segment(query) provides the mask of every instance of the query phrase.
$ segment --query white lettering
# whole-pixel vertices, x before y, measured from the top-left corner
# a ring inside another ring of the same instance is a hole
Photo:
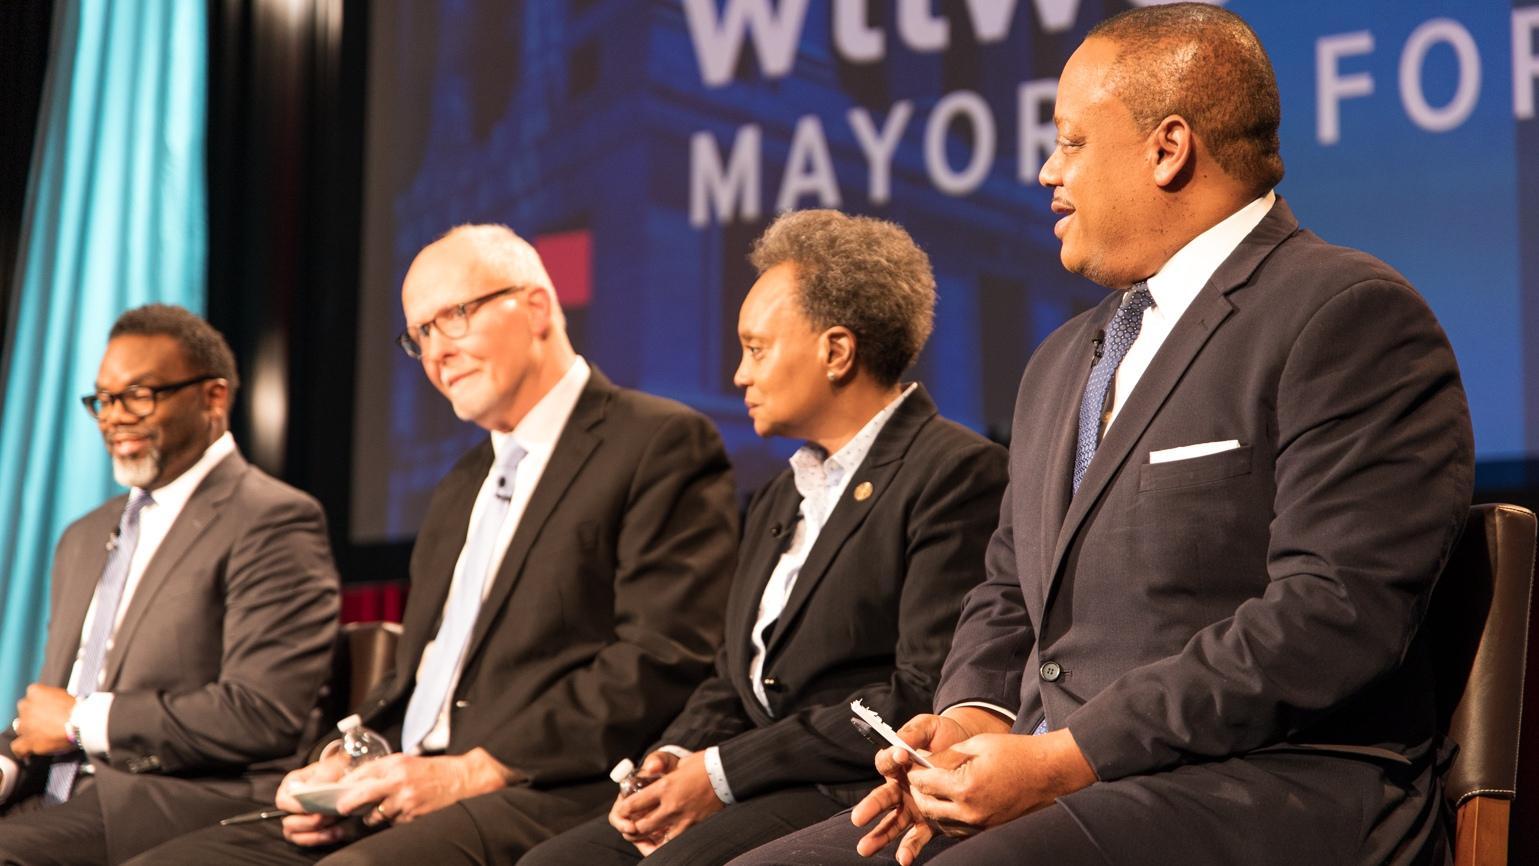
[[[1051,155],[1056,145],[1057,131],[1053,118],[1058,79],[1039,79],[1022,83],[1018,89],[1018,180],[1027,184],[1035,183],[1042,165]]]
[[[1003,41],[1009,34],[1010,23],[1016,7],[1016,0],[968,0],[967,5],[974,32],[980,44],[988,44]]]
[[[898,29],[903,41],[913,50],[921,52],[933,52],[944,51],[949,44],[949,20],[931,13],[931,0],[899,0],[898,11]]]
[[[927,122],[924,141],[924,154],[927,171],[936,188],[949,195],[964,195],[976,189],[986,177],[993,161],[996,141],[994,120],[987,104],[978,93],[970,91],[956,91],[945,96],[938,101]],[[946,155],[946,139],[952,120],[959,116],[965,118],[972,126],[972,155],[966,166],[959,172],[952,169]]]
[[[1532,119],[1536,116],[1535,99],[1535,80],[1539,78],[1539,49],[1536,49],[1534,37],[1539,31],[1539,5],[1513,10],[1512,23],[1513,85],[1514,114],[1517,119],[1524,120]]]
[[[808,115],[798,119],[787,161],[776,206],[777,211],[793,210],[803,195],[815,192],[822,207],[840,207],[840,196],[826,141],[820,121],[815,115]]]
[[[1076,21],[1081,0],[1035,0],[1037,15],[1043,32],[1049,34],[1061,33],[1069,30]]]
[[[705,226],[713,219],[726,223],[738,216],[747,222],[760,217],[760,173],[761,129],[751,124],[739,128],[725,172],[713,136],[707,132],[695,132],[691,138],[690,202],[690,225],[697,228]]]
[[[1473,37],[1461,24],[1449,18],[1437,18],[1425,22],[1412,31],[1401,54],[1399,66],[1399,89],[1402,103],[1411,119],[1422,129],[1434,132],[1443,132],[1456,128],[1466,120],[1475,108],[1479,93],[1481,80],[1480,56]],[[1458,82],[1453,96],[1443,108],[1435,108],[1427,102],[1422,86],[1421,74],[1427,53],[1437,43],[1445,43],[1453,48],[1458,62]]]
[[[1342,57],[1372,53],[1374,46],[1373,34],[1368,30],[1322,37],[1317,42],[1316,53],[1317,109],[1317,140],[1326,146],[1340,141],[1340,103],[1342,99],[1367,96],[1373,94],[1374,84],[1370,73],[1364,72],[1341,74],[1338,62]]]
[[[742,49],[745,33],[751,35],[763,74],[770,79],[786,76],[792,69],[809,0],[732,0],[727,0],[721,18],[716,17],[716,0],[684,0],[684,9],[703,83],[711,87],[720,87],[730,83]]]
[[[891,199],[890,168],[893,153],[913,112],[912,101],[903,100],[895,103],[888,115],[879,134],[876,130],[869,111],[862,107],[851,109],[846,116],[868,162],[868,199],[873,204],[883,204]]]
[[[866,15],[867,11],[867,0],[836,0],[834,11],[834,36],[835,46],[841,56],[852,62],[873,62],[882,59],[885,49],[885,35],[878,29],[869,26]]]

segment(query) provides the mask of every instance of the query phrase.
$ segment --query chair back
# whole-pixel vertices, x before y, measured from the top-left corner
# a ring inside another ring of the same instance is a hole
[[[394,670],[396,648],[402,631],[400,624],[389,622],[358,622],[341,625],[335,650],[332,677],[322,702],[325,729],[358,708],[371,690]]]
[[[1535,513],[1513,505],[1483,504],[1472,507],[1469,520],[1434,594],[1428,617],[1436,650],[1436,686],[1440,728],[1459,745],[1459,754],[1444,778],[1444,794],[1459,814],[1456,864],[1506,864],[1509,803],[1515,797],[1531,592],[1534,574],[1536,525]]]

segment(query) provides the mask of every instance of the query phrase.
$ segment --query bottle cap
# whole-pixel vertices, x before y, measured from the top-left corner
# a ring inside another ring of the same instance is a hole
[[[347,733],[362,726],[361,716],[357,714],[353,714],[344,718],[337,722],[336,726],[339,731],[343,733]]]
[[[618,784],[634,772],[635,766],[631,759],[627,758],[623,758],[613,767],[609,774],[612,781]]]

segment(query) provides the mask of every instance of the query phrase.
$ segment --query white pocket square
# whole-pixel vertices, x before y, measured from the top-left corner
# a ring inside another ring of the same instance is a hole
[[[1194,444],[1149,452],[1149,464],[1158,464],[1191,459],[1236,449],[1241,446],[1238,440],[1231,439]]]

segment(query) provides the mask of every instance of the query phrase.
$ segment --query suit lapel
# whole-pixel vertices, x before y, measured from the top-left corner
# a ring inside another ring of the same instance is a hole
[[[107,541],[126,505],[127,496],[119,496],[111,500],[87,519],[90,523],[82,531],[83,547],[68,560],[69,573],[60,572],[60,579],[66,583],[58,589],[57,604],[49,634],[44,666],[38,681],[65,688],[80,645],[80,639],[86,615],[106,564],[107,554]]]
[[[141,577],[115,634],[105,662],[104,690],[111,690],[123,662],[122,648],[132,646],[134,634],[154,604],[161,588],[176,571],[177,567],[210,524],[217,519],[222,508],[247,470],[248,464],[238,453],[232,453],[214,466],[190,497],[151,559]]]
[[[1122,464],[1211,336],[1234,309],[1226,295],[1247,282],[1266,257],[1299,227],[1290,210],[1279,197],[1271,211],[1214,273],[1165,340],[1107,432],[1069,506],[1054,548],[1047,594],[1055,587],[1065,553],[1088,512],[1113,480],[1120,476]]]
[[[747,671],[747,660],[751,655],[752,630],[765,589],[774,570],[793,536],[801,499],[795,487],[793,476],[788,473],[778,478],[765,506],[769,517],[767,528],[754,539],[745,539],[740,554],[740,570],[749,569],[753,579],[736,598],[727,623],[729,650],[742,654],[743,664],[732,669]]]
[[[602,423],[609,400],[617,388],[594,367],[590,372],[590,377],[557,441],[556,446],[520,518],[516,529],[497,571],[493,585],[482,605],[466,653],[467,667],[521,574],[531,548],[549,517],[561,503],[566,492],[590,456],[603,440],[596,429]]]
[[[398,667],[411,675],[395,677],[395,682],[403,692],[412,681],[423,652],[436,633],[458,559],[468,535],[470,518],[480,487],[494,460],[494,451],[488,438],[472,452],[473,456],[457,467],[446,479],[443,494],[435,498],[435,513],[431,518],[431,527],[419,532],[415,544],[431,546],[414,551],[413,558],[421,557],[421,565],[413,569],[411,595],[404,618],[402,641],[397,653]]]
[[[766,649],[766,657],[774,652],[789,631],[789,626],[823,578],[835,557],[847,539],[857,530],[887,492],[891,480],[902,464],[902,459],[920,428],[938,412],[923,386],[917,386],[898,408],[883,428],[856,472],[849,480],[828,518],[800,571]],[[870,484],[871,494],[862,500],[853,493],[865,484]]]
[[[1111,316],[1117,303],[1116,296],[1111,296],[1084,320],[1072,344],[1086,347],[1082,354],[1071,361],[1068,376],[1063,379],[1059,392],[1050,407],[1043,407],[1043,411],[1051,411],[1059,421],[1043,464],[1049,468],[1043,489],[1044,509],[1038,548],[1041,558],[1042,574],[1051,574],[1051,561],[1072,497],[1072,480],[1075,452],[1077,447],[1079,407],[1094,358],[1092,338]],[[1043,583],[1045,598],[1047,583]]]

